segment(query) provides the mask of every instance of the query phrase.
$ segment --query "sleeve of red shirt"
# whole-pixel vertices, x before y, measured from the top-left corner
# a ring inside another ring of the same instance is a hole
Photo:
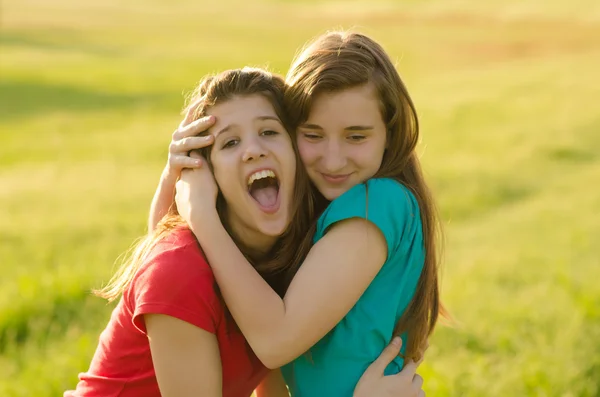
[[[201,252],[195,240],[185,239],[178,239],[169,243],[160,243],[142,265],[135,276],[126,297],[129,306],[133,312],[132,319],[134,324],[141,332],[146,333],[143,315],[148,314],[163,314],[180,319],[212,333],[216,333],[219,303],[215,288],[214,279],[211,269]]]

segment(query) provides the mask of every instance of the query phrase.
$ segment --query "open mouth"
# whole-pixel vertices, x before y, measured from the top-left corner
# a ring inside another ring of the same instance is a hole
[[[251,197],[258,203],[261,210],[267,213],[275,213],[279,208],[280,201],[279,198],[279,180],[273,170],[262,170],[251,174],[248,180],[248,191]]]

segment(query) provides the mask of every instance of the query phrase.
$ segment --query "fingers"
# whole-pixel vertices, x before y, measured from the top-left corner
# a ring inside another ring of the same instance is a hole
[[[399,337],[395,337],[389,345],[385,348],[377,359],[368,367],[367,371],[373,371],[382,376],[388,364],[395,359],[398,355],[400,351],[402,344],[402,339]]]
[[[190,181],[193,180],[194,176],[194,170],[198,168],[184,168],[181,172],[180,177],[177,183],[176,184],[176,192],[182,192],[186,190],[189,186]]]
[[[421,390],[423,385],[423,379],[419,374],[415,374],[415,375],[413,378],[413,379],[412,383],[415,390]]]
[[[196,101],[189,105],[185,116],[179,126],[180,128],[185,126],[192,122],[196,111],[198,107],[201,103],[203,99],[204,98],[198,98]]]
[[[190,152],[190,156],[192,159],[199,160],[203,159],[202,155],[198,152],[194,150]]]
[[[169,152],[172,154],[180,154],[187,153],[193,150],[200,149],[211,145],[214,143],[214,139],[212,135],[208,135],[201,137],[188,137],[181,139],[172,141],[169,147]]]
[[[194,136],[199,134],[207,130],[214,124],[216,120],[214,116],[206,116],[185,125],[181,125],[173,134],[172,138],[174,142],[175,141],[188,137]]]
[[[420,397],[425,396],[425,392],[423,390],[423,386],[424,380],[420,375],[413,372],[413,369],[416,370],[416,362],[410,361],[401,372],[401,376],[412,376],[411,383],[411,389],[415,393]],[[406,369],[410,372],[405,372]]]
[[[408,360],[410,361],[406,361],[404,366],[400,373],[402,375],[411,378],[415,376],[418,366],[419,365],[412,360]]]
[[[201,157],[195,158],[195,156],[176,155],[170,157],[169,162],[170,167],[183,170],[189,168],[194,168],[202,166],[203,161]]]

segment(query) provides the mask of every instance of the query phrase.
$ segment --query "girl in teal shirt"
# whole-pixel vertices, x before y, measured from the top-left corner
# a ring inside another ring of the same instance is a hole
[[[423,177],[415,150],[419,137],[418,122],[413,103],[391,60],[379,44],[364,35],[353,33],[328,33],[318,38],[298,56],[288,74],[286,98],[302,160],[312,182],[327,205],[319,218],[313,235],[307,236],[314,245],[299,268],[289,270],[290,285],[282,298],[273,291],[239,251],[221,224],[214,205],[217,188],[207,167],[185,171],[178,183],[176,199],[179,211],[189,223],[205,252],[228,308],[257,356],[270,368],[284,367],[283,374],[293,396],[350,396],[363,372],[395,335],[403,337],[403,357],[417,361],[442,309],[439,293],[436,245],[437,220],[431,196]],[[270,212],[277,207],[279,183],[277,175],[270,172],[268,154],[259,146],[243,149],[249,171],[262,170],[259,179],[248,176],[248,199],[256,202],[258,216],[268,220]],[[212,150],[235,150],[239,137],[234,133],[227,133]],[[404,363],[399,356],[385,371],[389,374],[400,372]]]

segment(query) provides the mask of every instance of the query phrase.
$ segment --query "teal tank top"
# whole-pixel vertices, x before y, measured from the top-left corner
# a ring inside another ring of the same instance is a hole
[[[355,386],[366,369],[390,342],[395,325],[405,311],[413,296],[424,265],[424,248],[421,221],[418,204],[413,194],[404,186],[394,179],[373,179],[355,186],[331,202],[318,220],[314,243],[321,239],[332,225],[342,220],[357,217],[367,219],[378,227],[386,239],[388,252],[386,261],[377,275],[355,305],[337,325],[305,354],[281,368],[283,375],[293,397],[341,397],[352,396]],[[385,375],[397,373],[402,369],[403,361],[399,356],[386,368]],[[406,346],[406,339],[403,335],[403,346]]]

